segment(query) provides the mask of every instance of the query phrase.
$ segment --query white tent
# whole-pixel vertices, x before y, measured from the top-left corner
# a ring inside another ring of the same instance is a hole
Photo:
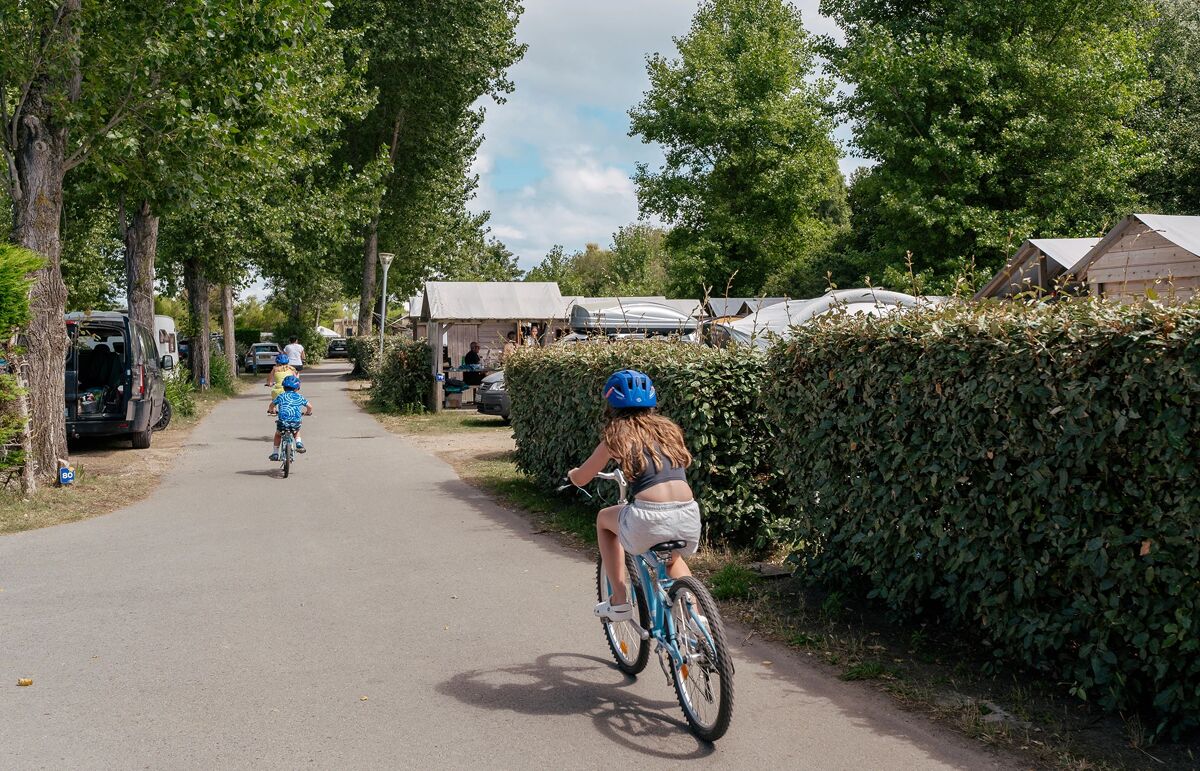
[[[317,333],[326,338],[335,338],[342,337],[337,332],[324,326],[318,325],[316,328]]]
[[[766,348],[770,343],[772,337],[787,337],[790,328],[807,322],[817,316],[832,312],[841,312],[852,314],[882,315],[896,308],[914,307],[924,304],[934,305],[942,301],[936,298],[919,298],[902,293],[876,289],[852,289],[833,291],[815,299],[785,301],[768,306],[738,321],[723,325],[733,339],[742,344],[752,344]]]
[[[566,318],[566,308],[557,284],[553,282],[426,282],[421,317],[423,321],[447,323],[504,320],[545,320]]]

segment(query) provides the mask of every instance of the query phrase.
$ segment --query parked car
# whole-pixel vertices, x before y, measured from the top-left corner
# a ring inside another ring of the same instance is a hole
[[[326,358],[348,358],[348,351],[346,338],[330,338],[326,353]]]
[[[478,400],[477,411],[484,414],[500,416],[506,424],[510,419],[510,398],[507,392],[504,371],[499,371],[486,376],[478,387]]]
[[[275,360],[282,350],[276,343],[261,342],[252,344],[245,353],[243,359],[243,366],[245,370],[256,374],[261,370],[269,370],[275,366]]]
[[[174,368],[176,362],[171,354],[159,355],[154,330],[135,325],[126,314],[117,312],[69,313],[65,321],[70,344],[66,358],[65,377],[67,435],[73,438],[85,436],[129,436],[135,449],[149,449],[153,431],[166,425],[170,418],[170,406],[166,399],[164,373]]]

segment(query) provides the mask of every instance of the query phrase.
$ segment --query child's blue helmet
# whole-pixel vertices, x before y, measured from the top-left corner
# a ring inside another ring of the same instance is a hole
[[[648,408],[657,406],[656,390],[649,376],[636,370],[621,370],[610,376],[604,387],[604,396],[610,406],[617,409],[628,408]]]
[[[300,378],[295,375],[289,375],[282,380],[282,385],[285,390],[292,391],[299,390],[301,383]]]
[[[284,353],[279,353],[275,358],[275,362],[280,365],[284,365],[288,364],[290,360],[288,355]]]

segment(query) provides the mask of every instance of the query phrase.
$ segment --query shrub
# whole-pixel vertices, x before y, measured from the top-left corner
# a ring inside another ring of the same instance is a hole
[[[384,411],[410,413],[423,411],[430,391],[432,359],[430,347],[424,340],[414,341],[393,337],[385,348],[385,355],[379,373],[373,380],[371,391],[371,399],[373,406]]]
[[[261,342],[262,338],[262,331],[258,329],[253,329],[237,328],[235,331],[235,351],[240,355],[246,351],[249,347],[255,343]]]
[[[767,449],[774,431],[763,416],[757,397],[765,382],[762,357],[747,349],[720,350],[681,342],[589,343],[522,349],[506,364],[506,380],[512,403],[511,414],[517,445],[517,466],[548,489],[591,453],[599,438],[603,417],[602,385],[613,371],[630,367],[645,371],[656,382],[661,412],[680,424],[695,461],[687,476],[700,503],[708,539],[763,546],[770,542],[775,524],[776,480],[767,463]]]
[[[165,378],[165,389],[167,401],[171,404],[173,413],[185,417],[190,417],[195,414],[196,406],[194,397],[195,387],[190,374],[186,368],[180,367],[168,373]]]
[[[836,318],[809,325],[771,351],[765,401],[777,433],[774,463],[784,474],[802,571],[833,586],[859,587],[904,617],[934,616],[970,630],[1001,658],[1017,661],[1070,683],[1075,694],[1109,709],[1153,708],[1161,719],[1157,729],[1194,724],[1200,714],[1200,380],[1200,309],[1073,302],[1040,308],[972,306],[883,318]]]
[[[209,384],[211,388],[227,394],[232,394],[236,392],[235,381],[235,375],[231,372],[228,360],[224,353],[212,350],[209,357],[210,365],[210,379]]]
[[[328,340],[306,324],[294,322],[285,322],[276,326],[273,331],[274,341],[282,348],[287,345],[291,337],[296,337],[305,350],[306,364],[318,364],[326,353],[328,346]]]
[[[351,377],[362,378],[370,378],[376,363],[379,349],[379,338],[370,336],[360,336],[347,339],[347,355],[353,366]],[[398,338],[388,337],[385,340],[385,349],[390,349]]]

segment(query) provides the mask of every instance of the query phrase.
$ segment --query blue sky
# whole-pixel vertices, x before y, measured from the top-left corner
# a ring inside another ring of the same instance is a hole
[[[517,37],[530,46],[524,59],[509,72],[517,87],[504,105],[485,103],[484,139],[474,167],[480,178],[480,191],[471,208],[491,211],[491,230],[519,257],[522,268],[534,266],[556,242],[573,251],[592,241],[607,246],[615,229],[638,219],[635,188],[630,178],[638,161],[656,166],[662,161],[659,149],[628,136],[628,109],[638,102],[646,88],[645,57],[652,52],[674,55],[673,37],[686,34],[697,3],[693,0],[608,0],[600,3],[577,0],[525,0]],[[833,23],[817,14],[817,0],[797,0],[807,28],[818,33],[834,33]],[[861,163],[849,157],[841,164],[847,172]]]

